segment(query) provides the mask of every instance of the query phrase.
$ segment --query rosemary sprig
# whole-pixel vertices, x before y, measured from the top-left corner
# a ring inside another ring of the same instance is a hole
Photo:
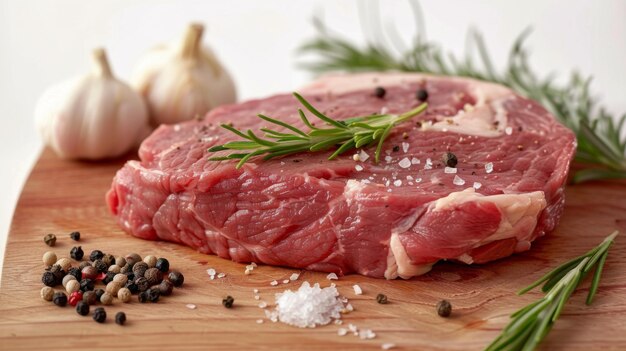
[[[303,107],[326,124],[324,128],[319,128],[309,121],[302,109],[298,109],[299,116],[305,125],[310,129],[308,133],[290,124],[261,114],[257,116],[268,122],[284,128],[291,132],[279,131],[268,128],[260,128],[265,133],[264,138],[257,135],[251,130],[243,132],[227,124],[220,125],[245,140],[243,141],[233,141],[210,148],[210,152],[229,150],[247,151],[232,153],[226,156],[209,158],[215,161],[234,159],[240,159],[235,168],[241,168],[250,158],[266,154],[263,159],[267,160],[276,157],[302,152],[309,152],[324,151],[339,146],[327,159],[334,159],[339,155],[355,148],[365,147],[376,143],[375,161],[378,162],[383,144],[394,126],[410,119],[426,110],[428,104],[424,103],[417,107],[400,115],[386,114],[371,115],[351,118],[342,121],[334,119],[323,114],[314,107],[298,93],[294,93],[295,98],[301,103]]]
[[[534,350],[548,333],[560,315],[566,302],[588,273],[595,269],[590,289],[586,301],[587,306],[591,304],[598,288],[599,282],[609,249],[618,233],[616,230],[604,240],[600,245],[583,255],[564,263],[527,287],[517,293],[521,295],[542,284],[542,291],[546,293],[544,297],[522,308],[511,315],[512,319],[500,336],[493,341],[486,349],[486,351],[506,350]]]
[[[617,119],[610,115],[603,107],[599,106],[589,90],[590,80],[574,72],[567,84],[561,85],[554,82],[554,75],[540,79],[529,64],[529,53],[523,42],[530,32],[525,30],[517,39],[512,46],[506,68],[501,73],[494,67],[482,36],[476,31],[470,31],[468,37],[468,53],[462,59],[447,54],[435,43],[426,41],[418,32],[409,49],[397,48],[402,54],[394,55],[391,45],[401,41],[394,32],[377,31],[375,40],[370,38],[364,49],[337,34],[330,32],[319,19],[314,19],[317,30],[317,37],[305,43],[300,49],[300,54],[313,54],[319,57],[317,61],[301,63],[303,67],[316,73],[331,71],[372,71],[391,70],[421,72],[445,75],[465,76],[506,85],[521,94],[539,102],[577,135],[578,141],[576,160],[585,164],[585,168],[575,173],[573,179],[575,183],[597,179],[626,178],[626,113]],[[375,23],[363,23],[364,28],[381,28],[378,12],[362,16]],[[417,2],[410,2],[419,26],[422,18]],[[480,65],[474,63],[476,55],[479,59]]]

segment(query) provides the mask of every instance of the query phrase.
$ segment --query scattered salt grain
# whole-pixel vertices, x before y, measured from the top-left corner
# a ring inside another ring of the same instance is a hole
[[[186,308],[191,309],[192,309],[192,310],[197,308],[198,307],[194,304],[188,304],[187,303]]]
[[[464,180],[457,175],[455,175],[453,182],[454,185],[456,185],[460,186],[465,184],[465,180]]]
[[[257,289],[253,289],[253,293],[256,294],[260,293],[259,292],[259,290]]]
[[[512,134],[513,130],[513,128],[509,126],[505,128],[505,134],[510,135]]]
[[[411,161],[407,158],[406,157],[402,159],[398,164],[401,168],[409,168],[411,165]]]
[[[275,316],[281,322],[303,328],[329,324],[334,319],[341,319],[340,311],[344,308],[343,303],[340,301],[338,292],[335,287],[320,288],[319,283],[312,286],[308,282],[304,282],[297,291],[286,290],[285,292],[276,295],[276,309],[268,314],[270,317]]]
[[[258,307],[263,309],[267,307],[267,303],[265,301],[261,301],[258,305]]]
[[[349,324],[348,326],[348,330],[353,333],[358,334],[358,328],[353,324]]]
[[[388,164],[389,163],[392,161],[392,157],[390,156],[385,156],[385,160]]]
[[[290,277],[289,279],[292,281],[296,281],[299,277],[299,274],[297,273],[293,273]]]
[[[445,167],[444,172],[447,174],[456,174],[457,172],[457,168],[449,167]]]
[[[407,175],[406,178],[408,180],[413,180],[413,177],[411,175]]]
[[[279,285],[277,284],[279,283],[275,280],[274,280],[269,284],[273,286]]]
[[[359,158],[362,162],[366,161],[369,157],[369,156],[365,151],[361,150],[359,154]]]
[[[284,285],[285,284],[287,284],[291,281],[288,279],[286,279],[282,281]]]
[[[338,276],[334,273],[330,273],[325,277],[329,280],[338,280]]]
[[[354,309],[353,305],[352,305],[349,303],[347,303],[345,307],[345,311],[350,312],[354,311]]]
[[[356,295],[362,295],[363,293],[363,292],[360,286],[355,284],[354,286],[353,284],[353,288]]]
[[[424,170],[425,169],[427,170],[432,169],[432,162],[430,158],[427,158],[426,162],[424,166]]]
[[[337,333],[339,336],[343,336],[347,335],[348,331],[346,328],[339,328],[337,332]]]
[[[353,160],[356,161],[360,161],[360,157],[359,154],[354,154],[353,156]]]
[[[360,339],[365,340],[367,340],[372,339],[376,337],[376,335],[372,330],[368,329],[364,329],[359,332],[359,335]]]
[[[393,184],[394,184],[394,186],[398,187],[402,185],[402,181],[400,180],[395,180]]]
[[[400,145],[402,145],[402,148],[404,153],[408,152],[409,146],[409,144],[405,142],[404,142]]]
[[[415,182],[418,183],[420,183],[422,180],[422,178],[418,177],[416,179],[415,177]]]
[[[485,169],[486,173],[492,173],[493,169],[493,163],[489,162],[490,163],[485,164]]]
[[[214,280],[216,273],[215,269],[211,268],[209,268],[208,270],[207,268],[207,273],[212,281],[213,280]]]
[[[411,160],[411,163],[414,164],[420,164],[420,160],[415,157],[414,156]]]
[[[481,188],[482,186],[482,184],[478,182],[474,182],[473,184],[473,188],[477,190]]]
[[[339,319],[338,319],[334,321],[334,324],[337,325],[342,325],[343,323],[343,321]]]
[[[257,266],[258,265],[254,262],[251,262],[250,266],[253,266],[251,267],[256,268]]]
[[[261,324],[265,322],[264,321],[263,319],[257,319],[256,322],[257,324]]]
[[[217,276],[217,278],[223,278],[227,275],[224,273],[219,273]]]
[[[258,295],[256,295],[254,296],[255,300],[260,300],[260,296]]]
[[[355,168],[355,170],[360,172],[361,171],[364,169],[361,165],[356,165]]]
[[[381,349],[384,350],[388,350],[392,349],[396,347],[396,344],[392,343],[385,343],[381,345]]]

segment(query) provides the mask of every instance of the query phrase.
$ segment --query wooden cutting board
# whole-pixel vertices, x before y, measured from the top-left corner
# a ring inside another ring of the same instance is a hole
[[[85,163],[62,161],[49,151],[44,151],[28,179],[17,206],[8,238],[0,291],[0,350],[176,350],[191,349],[264,350],[295,349],[380,350],[383,343],[395,343],[399,350],[481,350],[494,338],[508,321],[508,314],[541,296],[535,291],[520,297],[514,293],[563,261],[588,251],[615,229],[626,232],[626,182],[601,182],[567,187],[566,211],[557,230],[533,244],[533,250],[493,263],[479,266],[439,263],[429,274],[409,280],[388,281],[353,275],[341,278],[337,283],[340,292],[350,299],[356,310],[344,316],[344,326],[330,325],[313,329],[302,329],[268,321],[256,323],[265,316],[253,294],[255,288],[260,290],[261,300],[273,304],[275,292],[296,288],[305,280],[329,286],[324,274],[303,271],[298,282],[282,283],[297,270],[260,265],[251,275],[244,275],[244,265],[197,253],[189,248],[170,243],[145,241],[128,236],[120,230],[105,206],[104,195],[116,170],[123,164],[123,160],[104,163]],[[95,248],[117,255],[134,252],[169,258],[172,267],[185,273],[185,286],[155,304],[139,304],[135,296],[130,304],[117,303],[106,308],[109,317],[105,324],[97,324],[89,317],[81,317],[70,307],[60,308],[40,298],[43,253],[51,249],[44,244],[43,235],[56,232],[58,239],[54,250],[59,257],[68,256],[73,245],[80,244],[87,254]],[[574,294],[555,327],[542,345],[543,350],[626,350],[626,234],[622,234],[611,250],[596,300],[591,307],[584,304],[588,283]],[[349,323],[373,330],[378,336],[371,340],[361,340],[354,335],[338,336],[336,331]],[[449,319],[437,317],[434,305],[444,297],[452,302],[454,313]],[[113,324],[113,317],[117,311],[126,311],[128,322],[124,327]],[[228,274],[224,279],[209,280],[206,271],[209,267]],[[220,303],[225,294],[235,297],[235,307],[227,310]],[[377,293],[385,293],[391,302],[385,306],[375,302]],[[73,242],[67,233],[78,229],[82,234],[80,243]],[[364,295],[355,296],[352,286],[359,283]],[[270,286],[272,279],[281,282],[278,286]],[[187,309],[186,304],[196,304],[196,309]]]

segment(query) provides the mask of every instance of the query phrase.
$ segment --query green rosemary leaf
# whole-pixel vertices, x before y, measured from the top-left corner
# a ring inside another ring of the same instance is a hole
[[[601,276],[606,259],[608,255],[608,251],[606,251],[601,257],[600,261],[599,261],[594,274],[588,295],[586,299],[586,304],[589,305],[592,303],[598,288]]]
[[[268,117],[262,114],[258,114],[258,117],[264,120],[291,130],[296,133],[306,137],[307,136],[304,132],[297,128],[284,122]]]
[[[294,95],[304,107],[320,119],[338,128],[345,129],[349,128],[346,125],[341,123],[326,116],[313,107],[313,106],[300,95],[299,94],[294,92]]]

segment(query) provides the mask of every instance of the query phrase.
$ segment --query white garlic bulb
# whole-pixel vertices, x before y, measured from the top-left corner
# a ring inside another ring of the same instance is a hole
[[[137,145],[150,131],[148,120],[147,108],[141,96],[126,84],[116,79],[112,74],[104,49],[97,49],[93,51],[94,69],[90,74],[63,82],[48,89],[38,101],[35,110],[36,126],[45,144],[49,145],[61,158],[76,159],[100,159],[116,157],[124,154]]]
[[[191,24],[181,42],[158,47],[148,52],[135,69],[131,80],[132,84],[145,98],[148,105],[151,123],[154,127],[163,124],[171,124],[203,116],[211,109],[219,105],[236,102],[236,92],[233,80],[209,48],[203,47],[201,42],[204,27],[199,24]]]

